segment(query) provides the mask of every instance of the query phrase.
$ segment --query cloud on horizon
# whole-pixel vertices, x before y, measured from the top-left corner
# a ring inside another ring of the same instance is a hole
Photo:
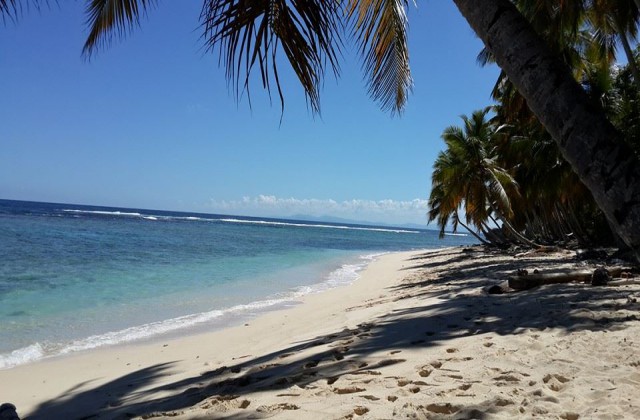
[[[331,199],[314,199],[282,198],[271,195],[259,195],[255,197],[244,197],[240,200],[221,200],[211,199],[206,206],[214,212],[221,213],[254,216],[279,217],[286,217],[303,215],[317,217],[334,217],[364,221],[383,223],[405,223],[426,224],[426,214],[428,210],[427,200],[421,199],[415,199],[408,201],[400,201],[389,199],[375,201],[371,200],[356,199],[343,201],[338,201]]]

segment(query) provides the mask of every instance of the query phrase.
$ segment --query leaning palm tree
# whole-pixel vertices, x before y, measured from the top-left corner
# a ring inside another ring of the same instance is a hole
[[[305,90],[312,109],[319,109],[319,86],[326,68],[338,73],[337,60],[340,42],[340,5],[346,4],[350,31],[360,43],[368,76],[370,94],[385,108],[395,112],[401,112],[411,85],[406,40],[406,0],[350,0],[345,3],[328,0],[312,0],[301,2],[290,0],[206,0],[203,7],[202,22],[208,44],[219,48],[228,76],[236,81],[236,86],[248,87],[250,72],[257,67],[264,87],[268,89],[274,84],[284,104],[278,76],[276,54],[283,51]],[[592,193],[598,205],[618,234],[640,259],[640,163],[620,134],[607,119],[604,111],[593,105],[566,65],[549,48],[510,0],[452,0],[458,9],[495,58],[496,62],[523,97],[532,111],[551,135],[565,158]],[[136,25],[141,14],[154,4],[155,0],[88,0],[90,35],[84,50],[89,54],[113,34],[123,34]],[[0,0],[0,15],[8,16],[27,0]]]
[[[501,127],[495,128],[486,118],[489,108],[476,111],[470,116],[462,116],[463,126],[450,126],[443,131],[442,138],[446,145],[446,150],[440,153],[434,164],[434,170],[432,176],[432,190],[429,201],[429,221],[437,220],[442,235],[449,219],[453,222],[453,229],[459,223],[473,234],[474,232],[459,220],[458,209],[463,207],[466,221],[476,227],[480,232],[487,233],[487,224],[498,219],[508,235],[516,241],[528,245],[536,245],[514,228],[509,219],[513,216],[510,198],[518,196],[518,187],[512,176],[504,169],[499,166],[494,151],[494,139],[500,132]]]

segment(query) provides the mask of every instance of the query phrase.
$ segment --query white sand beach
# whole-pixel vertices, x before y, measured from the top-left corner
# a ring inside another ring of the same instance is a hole
[[[584,284],[550,284],[527,291],[490,295],[483,288],[498,283],[519,268],[545,271],[560,267],[583,267],[570,251],[518,257],[471,248],[452,248],[436,251],[407,252],[384,255],[369,265],[354,284],[306,297],[301,305],[261,315],[241,326],[159,342],[110,347],[50,359],[0,371],[0,402],[14,403],[21,418],[39,419],[110,418],[171,418],[176,419],[233,418],[335,419],[344,418],[541,418],[586,419],[640,418],[640,284],[597,287]]]

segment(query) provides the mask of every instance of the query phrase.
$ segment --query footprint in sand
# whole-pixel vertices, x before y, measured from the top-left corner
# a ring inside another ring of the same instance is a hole
[[[543,378],[543,382],[547,385],[547,387],[552,390],[558,392],[564,389],[566,385],[565,384],[571,380],[563,375],[557,374],[548,374]]]
[[[348,372],[349,375],[372,375],[377,376],[381,375],[381,372],[377,371],[369,370],[356,370],[358,371]]]
[[[365,391],[365,389],[354,386],[350,386],[352,387],[338,388],[334,388],[333,391],[334,393],[339,395],[356,393]]]
[[[200,408],[207,410],[212,409],[216,411],[223,412],[234,409],[246,409],[250,405],[250,401],[245,399],[239,399],[237,395],[230,395],[226,396],[218,396],[210,398],[206,400],[201,404],[200,403]]]
[[[448,353],[455,353],[459,351],[457,348],[447,348],[446,351]]]
[[[453,414],[459,411],[461,407],[453,405],[449,403],[433,403],[435,404],[430,404],[425,407],[428,411],[439,414]]]
[[[363,406],[356,406],[353,411],[355,415],[361,416],[369,412],[369,409]]]
[[[290,410],[297,410],[301,408],[295,404],[285,403],[277,403],[279,404],[270,405],[268,406],[264,405],[257,408],[256,411],[262,413],[276,413],[281,411]]]
[[[303,365],[303,369],[310,369],[316,367],[320,362],[320,360],[313,360],[309,362],[308,362]]]
[[[432,366],[426,367],[428,366],[423,366],[418,372],[419,376],[422,377],[429,377],[432,372],[434,370],[429,368]]]
[[[515,375],[511,372],[502,372],[504,373],[492,379],[497,382],[496,385],[499,386],[509,385],[511,384],[518,383],[522,380]]]
[[[399,387],[403,387],[411,383],[411,381],[405,378],[403,378],[398,380],[397,385]]]
[[[515,404],[514,401],[507,399],[499,397],[493,401],[493,405],[500,407],[504,407],[509,405],[513,405]]]

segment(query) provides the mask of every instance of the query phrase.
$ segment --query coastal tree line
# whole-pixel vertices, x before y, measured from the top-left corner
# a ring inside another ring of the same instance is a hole
[[[436,221],[442,235],[448,227],[466,229],[482,243],[501,246],[516,244],[531,246],[554,244],[574,245],[583,247],[625,245],[598,206],[591,193],[562,155],[556,142],[527,105],[526,101],[503,71],[499,76],[492,92],[494,105],[462,117],[462,125],[448,126],[441,135],[447,148],[439,154],[433,168],[429,220]],[[590,4],[565,2],[563,7],[545,7],[539,2],[521,0],[517,2],[519,9],[543,37],[549,46],[565,63],[595,109],[599,109],[612,122],[636,157],[640,156],[640,79],[638,69],[640,50],[632,48],[636,36],[639,16],[637,5],[632,1],[595,1]],[[491,51],[485,47],[478,56],[478,63],[485,65],[494,61]],[[627,65],[618,65],[620,45]]]
[[[452,0],[486,47],[483,60],[495,62],[503,71],[495,93],[502,98],[496,115],[513,118],[519,110],[535,120],[527,129],[535,131],[537,126],[542,138],[546,135],[586,189],[613,232],[640,259],[640,163],[623,130],[614,126],[615,118],[608,115],[606,107],[595,101],[582,76],[576,78],[576,59],[587,55],[582,37],[586,29],[601,47],[600,55],[611,53],[616,42],[621,43],[628,57],[632,57],[630,44],[637,31],[639,0]],[[303,87],[313,111],[320,110],[320,87],[326,71],[339,74],[339,49],[345,39],[355,40],[361,52],[371,97],[385,110],[401,113],[412,85],[407,38],[407,0],[349,0],[345,2],[330,0],[204,0],[200,20],[204,41],[211,51],[217,52],[236,93],[248,91],[251,72],[258,72],[263,88],[276,91],[284,108],[284,99],[278,76],[278,56],[283,54]],[[536,223],[539,231],[561,226],[561,222],[540,224],[548,212],[516,212],[508,193],[507,177],[515,178],[514,169],[501,166],[497,164],[485,174],[491,190],[484,209],[470,207],[475,200],[463,200],[471,215],[485,213],[506,228],[508,239],[533,244],[530,233]],[[89,33],[83,51],[88,57],[115,36],[122,36],[138,25],[142,15],[156,4],[157,0],[86,0],[86,10]],[[0,16],[5,20],[18,18],[22,11],[45,0],[0,0]],[[631,59],[629,67],[635,85],[639,81],[635,60]],[[577,213],[563,207],[555,218],[571,217]],[[530,217],[527,232],[518,217]],[[572,201],[564,201],[563,206],[578,205]],[[487,194],[475,189],[472,194]],[[572,47],[579,54],[572,57]]]

